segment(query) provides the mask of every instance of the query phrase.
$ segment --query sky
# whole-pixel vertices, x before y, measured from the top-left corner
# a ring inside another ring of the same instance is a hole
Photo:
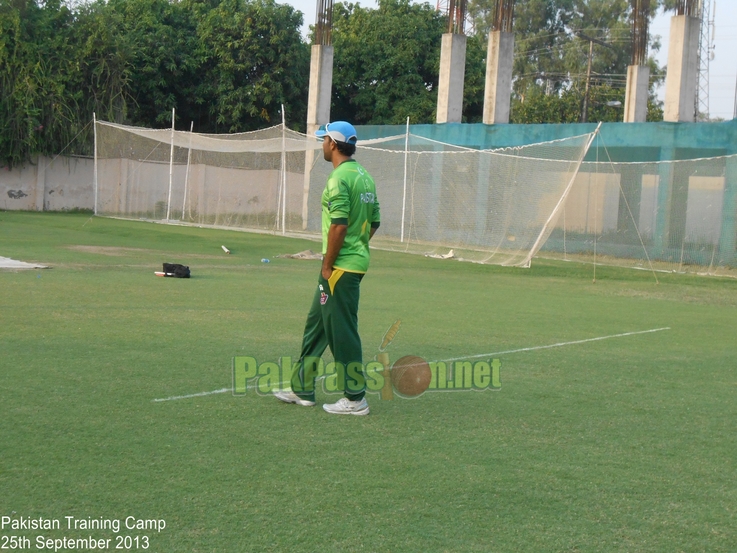
[[[719,117],[728,120],[733,118],[735,107],[735,94],[737,87],[737,40],[737,0],[712,0],[712,4],[715,8],[714,51],[714,60],[710,62],[709,75],[709,114],[711,118]],[[653,53],[661,66],[667,64],[669,31],[672,12],[666,14],[661,11],[657,14],[650,27],[651,36],[660,35],[662,46],[658,53]],[[276,0],[280,3],[288,3],[303,13],[304,17],[303,35],[307,35],[308,27],[315,22],[317,0]],[[377,7],[375,0],[360,0],[356,2],[366,7]],[[664,100],[664,85],[658,91],[659,99]]]

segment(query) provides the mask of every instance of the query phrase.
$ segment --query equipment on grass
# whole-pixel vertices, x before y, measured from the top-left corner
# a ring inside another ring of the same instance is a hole
[[[386,332],[379,347],[379,353],[376,358],[383,366],[384,385],[383,385],[380,396],[382,400],[393,400],[393,392],[391,382],[390,360],[389,355],[385,350],[391,343],[400,329],[401,323],[401,319],[397,319]]]
[[[409,355],[401,358],[396,361],[392,367],[391,372],[391,381],[394,388],[402,397],[415,397],[420,395],[429,387],[432,377],[432,373],[428,363],[421,357]]]
[[[221,246],[221,247],[226,254],[230,254],[232,252],[224,245]]]
[[[191,273],[189,267],[184,265],[178,264],[163,263],[163,274],[156,272],[157,276],[161,276],[179,278],[190,278]]]

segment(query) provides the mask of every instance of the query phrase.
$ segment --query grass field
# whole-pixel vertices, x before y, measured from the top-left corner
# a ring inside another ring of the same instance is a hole
[[[147,535],[151,552],[300,551],[530,552],[574,551],[733,552],[737,543],[737,338],[737,281],[667,274],[657,284],[647,272],[599,267],[594,285],[591,266],[541,260],[528,270],[485,266],[376,251],[362,289],[360,325],[366,359],[373,358],[387,328],[399,317],[403,326],[388,351],[393,359],[409,354],[437,360],[541,346],[666,327],[670,330],[501,355],[500,391],[427,393],[417,399],[384,401],[371,394],[369,417],[333,417],[316,408],[295,407],[250,391],[241,397],[226,393],[162,402],[152,400],[230,387],[232,357],[246,354],[265,362],[298,355],[302,329],[317,278],[319,262],[279,259],[274,256],[316,247],[315,243],[273,236],[93,218],[88,215],[0,212],[0,256],[52,265],[48,270],[0,271],[0,516],[61,520],[59,530],[14,530],[7,524],[0,536],[27,536],[38,551],[36,538],[110,537]],[[66,530],[67,516],[83,519],[163,519],[165,530]],[[191,280],[155,278],[164,261],[190,265]],[[317,402],[335,400],[320,391]]]

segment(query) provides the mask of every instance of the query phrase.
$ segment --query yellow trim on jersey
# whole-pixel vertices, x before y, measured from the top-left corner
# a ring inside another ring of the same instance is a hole
[[[349,269],[340,268],[336,266],[334,266],[334,269],[338,269],[344,272],[352,273],[357,274],[366,274],[366,271],[361,271]]]

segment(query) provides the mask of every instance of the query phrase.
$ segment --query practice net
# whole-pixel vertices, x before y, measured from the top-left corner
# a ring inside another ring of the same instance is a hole
[[[382,225],[372,244],[379,248],[496,264],[526,266],[556,227],[567,193],[571,188],[594,134],[500,150],[472,150],[408,134],[360,142],[355,158],[374,176],[381,205]],[[96,165],[95,212],[100,215],[244,229],[314,237],[320,236],[321,195],[332,166],[323,160],[320,142],[280,125],[259,131],[229,135],[208,135],[178,131],[135,128],[98,121],[96,125]]]
[[[737,155],[678,161],[638,163],[584,162],[567,197],[561,216],[539,255],[544,256],[670,272],[687,272],[735,276],[735,254],[737,206]],[[604,149],[596,152],[600,159],[609,157]]]

